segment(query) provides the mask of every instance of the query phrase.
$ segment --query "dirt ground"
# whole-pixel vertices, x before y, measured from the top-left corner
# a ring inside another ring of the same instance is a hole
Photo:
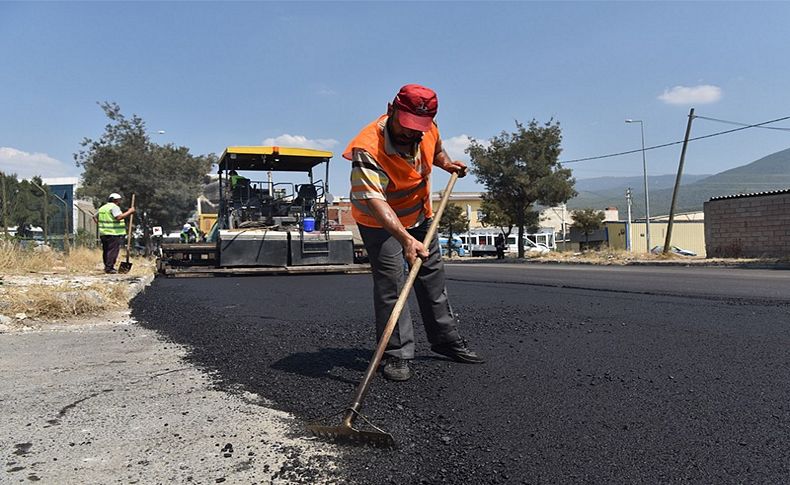
[[[100,483],[331,483],[322,473],[332,473],[335,459],[330,448],[293,432],[293,416],[269,409],[266,402],[256,394],[215,391],[211,378],[184,361],[186,349],[164,341],[156,332],[139,327],[125,311],[97,317],[61,323],[17,321],[0,333],[0,373],[4,379],[0,391],[0,441],[4,460],[0,475],[1,483],[36,481],[55,484]]]

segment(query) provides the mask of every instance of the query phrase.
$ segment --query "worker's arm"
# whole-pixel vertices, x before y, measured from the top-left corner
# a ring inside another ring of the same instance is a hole
[[[434,159],[433,164],[438,167],[450,173],[458,173],[459,177],[463,177],[467,174],[468,168],[462,161],[453,161],[442,145],[441,139],[438,139],[436,146],[436,151],[434,155]]]
[[[366,202],[369,209],[374,218],[394,237],[399,241],[403,248],[404,256],[410,266],[413,265],[418,257],[424,260],[428,257],[428,252],[423,243],[414,238],[404,227],[391,207],[385,200],[377,199],[367,199]]]
[[[116,216],[115,215],[115,219],[119,221],[124,219],[128,217],[130,215],[136,212],[136,210],[134,207],[130,207],[128,210]]]

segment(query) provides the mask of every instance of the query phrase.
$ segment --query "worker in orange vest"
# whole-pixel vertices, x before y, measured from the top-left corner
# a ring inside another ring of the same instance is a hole
[[[420,257],[423,261],[414,288],[432,351],[463,363],[483,363],[484,359],[469,349],[457,330],[457,319],[450,306],[445,283],[445,275],[437,237],[426,247],[422,244],[433,215],[430,197],[430,174],[434,166],[463,177],[468,170],[464,163],[452,160],[443,148],[438,128],[434,121],[438,106],[437,94],[426,86],[411,84],[402,87],[388,108],[387,113],[365,127],[348,145],[342,156],[352,161],[351,190],[352,215],[357,223],[372,266],[377,338],[381,337],[405,280],[403,259],[411,265]],[[407,305],[403,310],[386,349],[383,370],[384,378],[403,382],[412,376],[410,361],[414,358],[415,346],[414,332],[409,310]]]

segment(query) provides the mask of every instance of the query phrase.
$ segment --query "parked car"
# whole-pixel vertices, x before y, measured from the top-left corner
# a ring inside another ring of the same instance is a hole
[[[680,248],[675,246],[671,246],[670,251],[675,254],[686,256],[697,256],[697,253],[692,251]],[[656,246],[651,249],[651,253],[658,254],[663,252],[664,246]]]
[[[549,247],[544,244],[540,243],[536,243],[530,240],[525,238],[524,240],[525,246],[525,250],[528,254],[535,255],[542,255],[547,253],[551,251]]]

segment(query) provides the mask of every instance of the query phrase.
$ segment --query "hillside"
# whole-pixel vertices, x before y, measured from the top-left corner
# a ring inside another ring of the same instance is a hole
[[[643,186],[643,175],[630,177],[601,177],[577,180],[575,189],[579,192],[604,193],[609,191],[616,192],[618,197],[624,193],[626,188],[631,187],[634,191]],[[671,188],[674,183],[676,174],[667,174],[665,175],[649,176],[649,185],[651,189]],[[689,174],[684,176],[684,179],[688,179],[688,183],[692,183],[711,176],[710,174],[700,175]]]
[[[698,175],[684,175],[678,197],[678,212],[684,212],[702,210],[703,203],[713,197],[741,193],[757,192],[790,188],[790,148],[772,154],[745,165],[710,176]],[[631,186],[633,193],[633,201],[632,210],[634,217],[644,217],[644,194],[641,177],[625,177],[619,178],[603,177],[577,181],[577,190],[580,195],[568,202],[568,207],[573,209],[587,207],[603,208],[609,205],[625,210],[625,188]],[[669,212],[675,175],[649,176],[651,215],[661,215]]]

